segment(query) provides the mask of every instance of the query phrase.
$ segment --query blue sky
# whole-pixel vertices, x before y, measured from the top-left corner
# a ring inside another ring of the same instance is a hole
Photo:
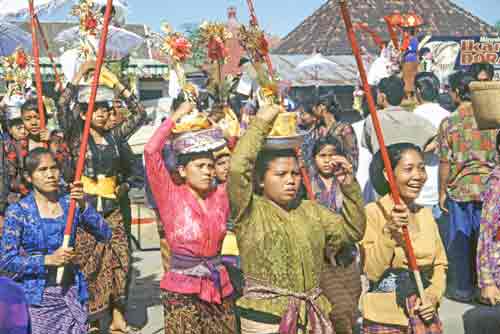
[[[234,6],[238,8],[238,17],[241,22],[248,22],[248,12],[246,6],[246,0],[128,0],[130,8],[129,23],[145,23],[156,29],[160,27],[160,22],[167,21],[177,28],[184,23],[199,22],[205,19],[210,20],[225,20],[227,7]],[[266,31],[283,36],[289,32],[327,0],[254,0],[258,17]],[[500,0],[455,0],[454,2],[491,23],[500,20]],[[67,11],[63,11],[52,18],[62,19],[67,18]]]

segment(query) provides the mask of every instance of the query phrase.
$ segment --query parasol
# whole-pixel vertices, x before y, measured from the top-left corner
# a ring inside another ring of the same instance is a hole
[[[29,5],[28,1],[18,0],[0,0],[0,18],[8,20],[15,19],[21,19],[29,17],[30,12],[29,9]],[[47,14],[56,9],[70,2],[70,0],[36,0],[34,5],[35,13],[40,14],[42,13]]]
[[[30,51],[32,47],[31,35],[26,32],[22,29],[16,25],[6,22],[0,22],[0,56],[7,56],[12,54],[19,47],[25,50]]]
[[[299,73],[303,73],[308,74],[313,73],[314,77],[316,81],[320,79],[320,73],[324,72],[328,73],[332,73],[338,71],[338,64],[330,60],[318,53],[313,55],[312,57],[308,58],[297,65],[296,70]]]
[[[134,49],[141,45],[145,40],[144,38],[133,32],[114,26],[110,26],[106,44],[107,57],[121,58],[129,54]],[[59,33],[56,37],[55,42],[68,45],[80,40],[80,31],[78,26],[75,26]],[[99,40],[100,35],[95,37]]]

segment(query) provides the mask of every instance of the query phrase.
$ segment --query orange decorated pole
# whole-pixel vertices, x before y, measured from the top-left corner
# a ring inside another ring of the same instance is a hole
[[[253,0],[247,0],[247,2],[251,18],[251,25],[258,27],[259,25],[254,6],[253,4]],[[270,74],[272,78],[274,75],[274,70],[270,56],[268,52],[264,55],[264,59],[266,63],[269,70],[269,74]]]
[[[104,18],[104,22],[99,45],[99,49],[97,57],[96,66],[92,82],[90,99],[88,105],[88,109],[85,117],[85,121],[75,175],[75,182],[80,181],[82,176],[85,162],[85,157],[88,145],[92,117],[94,110],[101,70],[105,59],[106,49],[106,44],[111,17],[113,0],[107,0],[107,3]],[[76,208],[76,201],[71,198],[64,234],[63,247],[69,247],[69,243],[71,235]],[[64,267],[59,267],[57,274],[57,282],[61,282],[64,271]]]
[[[346,28],[347,33],[357,64],[360,76],[366,96],[372,121],[379,145],[391,192],[395,204],[401,204],[401,198],[396,184],[393,170],[385,143],[379,119],[376,110],[376,105],[368,81],[366,72],[360,50],[354,30],[347,2],[347,0],[339,0],[342,15]],[[409,234],[408,228],[404,226],[403,231],[409,268],[413,272],[420,297],[423,303],[425,299],[424,289],[420,272],[416,260],[412,243]]]
[[[301,166],[300,169],[304,185],[306,189],[307,195],[309,200],[315,200],[315,196],[313,192],[311,183],[309,175],[303,163],[300,163]],[[247,0],[247,2],[251,19],[250,21],[252,26],[258,27],[259,25],[255,10],[253,3],[253,0]],[[269,52],[266,52],[263,56],[268,68],[270,76],[274,78],[274,70]],[[300,151],[297,147],[296,152],[298,159],[301,159]]]
[[[29,8],[31,19],[32,46],[33,52],[34,63],[35,73],[35,78],[37,97],[38,109],[40,120],[40,128],[43,130],[46,126],[46,122],[44,110],[43,95],[42,80],[41,76],[39,46],[37,37],[36,22],[36,17],[33,0],[28,0],[29,4]]]
[[[50,50],[48,42],[46,37],[39,20],[38,15],[35,14],[35,22],[39,32],[40,32],[40,36],[44,45],[45,49],[50,60],[52,65],[55,76],[56,83],[59,90],[62,90],[63,88],[61,80],[54,57],[53,53]]]

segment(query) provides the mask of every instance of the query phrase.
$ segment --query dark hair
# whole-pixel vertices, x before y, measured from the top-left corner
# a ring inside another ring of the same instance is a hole
[[[434,73],[430,72],[422,72],[417,74],[415,78],[415,87],[418,92],[423,100],[428,102],[432,102],[436,101],[439,96],[440,81]]]
[[[489,80],[492,80],[494,76],[494,71],[495,73],[494,67],[492,64],[484,62],[480,62],[482,63],[473,63],[470,69],[470,72],[474,80],[478,80],[479,74],[484,71],[488,74],[489,78]]]
[[[337,155],[345,155],[344,148],[341,141],[336,138],[337,137],[331,136],[325,136],[327,137],[322,137],[314,143],[313,150],[313,157],[317,157],[315,156],[326,146],[330,145],[334,146]]]
[[[458,92],[459,97],[464,101],[471,101],[471,94],[470,90],[469,85],[473,80],[473,78],[470,74],[463,71],[459,71],[450,75],[448,79],[451,90]]]
[[[388,183],[384,175],[385,168],[383,162],[380,149],[375,155],[370,165],[369,172],[373,185],[378,194],[382,196],[386,195],[390,192],[390,188]],[[423,159],[423,154],[421,149],[417,145],[410,143],[399,143],[388,146],[387,148],[392,168],[395,169],[401,160],[403,154],[409,151],[415,151],[420,154]]]
[[[101,108],[105,108],[105,109],[109,110],[113,107],[112,106],[110,102],[95,102],[94,107],[94,111]],[[79,103],[79,112],[82,113],[87,113],[88,109],[88,103]]]
[[[337,99],[336,95],[332,92],[322,96],[319,96],[314,104],[315,108],[316,107],[320,105],[324,105],[329,113],[335,114],[336,113],[340,113],[342,112],[342,108],[340,104]]]
[[[21,115],[28,111],[33,111],[38,112],[38,99],[29,99],[22,105],[21,110]],[[43,106],[43,110],[46,117],[46,114],[47,116],[45,106]]]
[[[30,176],[34,173],[34,172],[39,166],[41,161],[41,157],[45,155],[50,155],[55,162],[55,158],[54,156],[49,149],[41,147],[39,147],[30,151],[28,155],[25,159],[24,168],[26,174]]]
[[[426,47],[421,48],[418,52],[419,58],[421,61],[422,59],[426,54],[431,52],[430,48]]]
[[[255,179],[258,185],[260,184],[264,178],[265,174],[269,168],[270,164],[275,160],[281,158],[289,158],[291,157],[296,158],[296,154],[294,150],[290,149],[284,150],[265,150],[261,152],[258,156],[256,163],[256,175]],[[260,187],[256,187],[257,194],[260,192]]]
[[[405,94],[404,87],[404,83],[402,79],[394,75],[390,76],[390,77],[382,79],[378,85],[378,89],[381,93],[385,94],[388,102],[391,106],[399,106],[402,102],[404,98]]]
[[[184,167],[192,161],[199,159],[210,159],[214,160],[214,156],[212,151],[206,151],[204,152],[194,153],[180,154],[176,156],[176,164],[179,168],[179,166],[184,166]]]
[[[9,128],[12,127],[20,125],[24,124],[23,123],[23,122],[21,118],[15,118],[10,120],[9,121],[8,119],[7,124]]]

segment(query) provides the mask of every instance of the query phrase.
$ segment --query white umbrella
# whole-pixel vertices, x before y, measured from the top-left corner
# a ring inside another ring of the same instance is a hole
[[[26,32],[22,29],[16,25],[6,22],[0,22],[0,56],[9,56],[15,51],[17,47],[20,47],[27,51],[31,51],[32,47],[32,42],[31,35]]]
[[[15,19],[25,18],[29,16],[29,5],[28,0],[0,0],[0,18],[8,20]],[[42,13],[49,13],[53,10],[58,8],[71,1],[69,0],[34,0],[35,12],[39,14]]]
[[[144,38],[130,31],[110,25],[107,40],[106,49],[108,57],[119,58],[126,56],[134,49],[141,45],[145,40]],[[62,44],[74,46],[75,41],[80,41],[80,34],[79,27],[75,26],[59,33],[56,37],[55,41]],[[100,40],[100,35],[96,36],[96,41]]]
[[[305,60],[298,64],[295,70],[300,74],[301,73],[309,74],[313,73],[314,77],[316,81],[320,79],[320,72],[324,72],[329,73],[334,72],[338,70],[338,65],[334,62],[326,58],[320,54],[316,54],[311,57]]]

